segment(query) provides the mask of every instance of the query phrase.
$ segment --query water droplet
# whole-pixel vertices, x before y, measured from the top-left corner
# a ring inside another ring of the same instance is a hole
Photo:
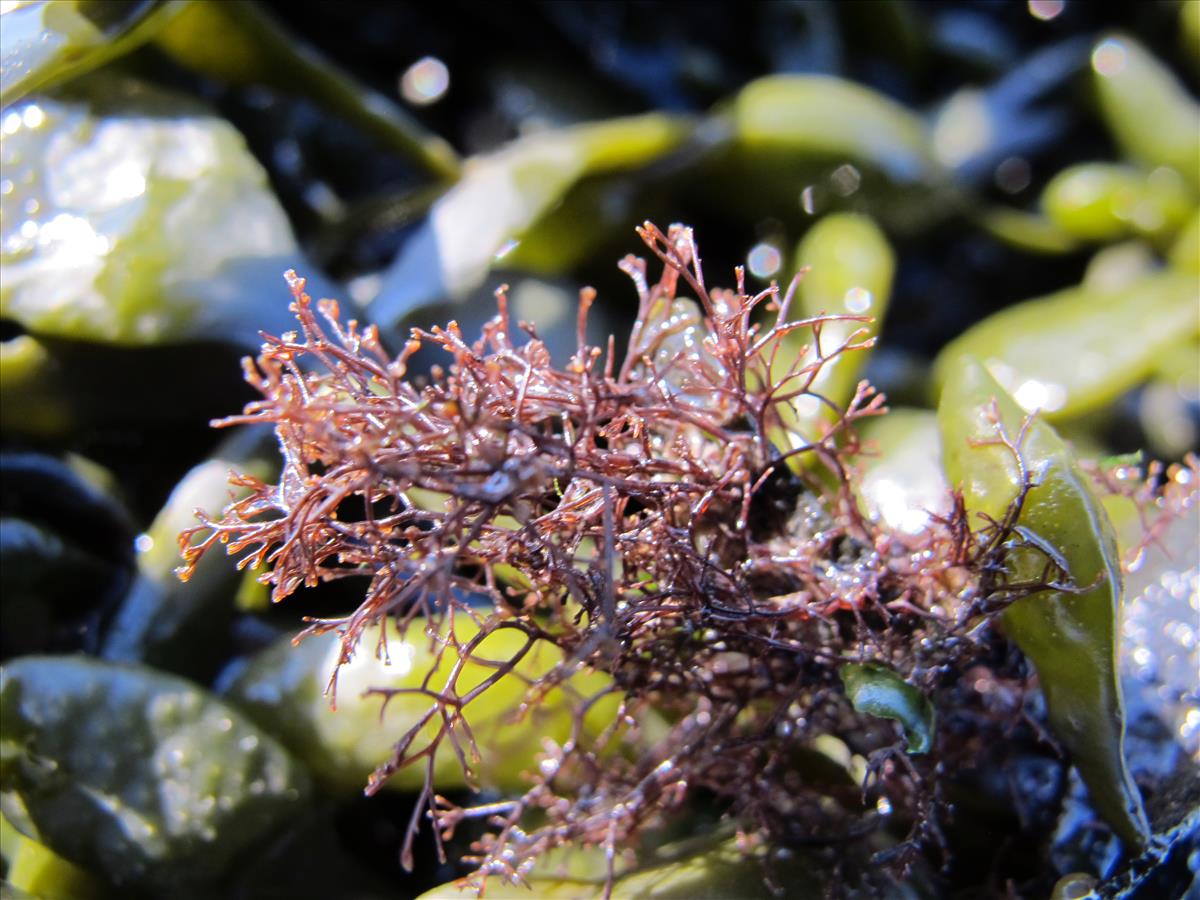
[[[1023,409],[1030,412],[1037,410],[1054,411],[1062,408],[1066,401],[1066,391],[1061,385],[1046,383],[1034,379],[1030,379],[1023,382],[1013,393],[1013,397]]]
[[[21,115],[21,122],[28,128],[35,129],[42,125],[46,120],[46,116],[43,110],[37,104],[31,104],[25,107]]]

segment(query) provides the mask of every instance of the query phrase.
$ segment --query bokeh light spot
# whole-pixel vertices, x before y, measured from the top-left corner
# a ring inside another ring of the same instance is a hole
[[[1127,54],[1124,44],[1119,39],[1109,38],[1100,43],[1093,52],[1091,59],[1092,67],[1097,74],[1106,77],[1112,77],[1121,73],[1125,69]]]
[[[747,267],[754,276],[761,278],[769,278],[778,271],[782,263],[782,254],[778,248],[770,244],[760,243],[749,252],[747,259]]]
[[[994,179],[998,188],[1009,194],[1016,194],[1028,187],[1032,179],[1032,175],[1030,165],[1024,158],[1014,156],[1004,159],[997,167],[994,174]]]
[[[1044,21],[1048,21],[1052,20],[1061,14],[1065,7],[1065,0],[1028,0],[1028,8],[1031,15],[1035,18]]]
[[[844,297],[844,305],[847,311],[854,314],[861,314],[866,312],[871,308],[873,301],[872,293],[868,290],[864,288],[856,286],[848,289]]]
[[[448,90],[450,78],[447,66],[439,59],[431,56],[420,59],[407,69],[401,77],[400,86],[400,93],[406,101],[414,105],[423,106],[437,102]]]

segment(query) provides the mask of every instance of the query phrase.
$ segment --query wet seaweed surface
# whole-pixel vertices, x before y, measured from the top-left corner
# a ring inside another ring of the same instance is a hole
[[[675,897],[1192,897],[1200,887],[1200,521],[1200,3],[782,2],[744,5],[586,0],[498,3],[23,0],[0,4],[0,886],[3,897]]]

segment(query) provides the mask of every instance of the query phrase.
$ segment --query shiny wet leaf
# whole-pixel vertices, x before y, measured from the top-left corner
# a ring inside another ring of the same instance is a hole
[[[1022,477],[1015,453],[999,442],[1006,438],[1019,452],[1035,486],[1027,493],[1018,523],[1033,544],[1010,554],[1007,577],[1013,583],[1042,583],[1050,552],[1067,566],[1070,584],[1061,589],[1047,589],[1015,601],[1003,614],[1004,629],[1037,669],[1052,731],[1072,757],[1088,787],[1094,805],[1124,841],[1138,847],[1144,842],[1148,827],[1138,791],[1127,770],[1124,755],[1124,707],[1117,671],[1118,623],[1123,583],[1113,527],[1077,466],[1070,451],[1050,425],[1036,418],[1026,429],[1023,410],[978,361],[965,356],[947,380],[938,412],[944,464],[949,482],[962,491],[968,512],[1002,520],[1021,487]]]
[[[190,683],[146,668],[117,665],[80,657],[25,657],[0,669],[0,742],[3,746],[2,788],[18,793],[44,842],[57,853],[100,874],[119,887],[156,890],[160,895],[195,896],[227,872],[234,860],[294,817],[307,800],[307,776],[276,742],[227,705]]]

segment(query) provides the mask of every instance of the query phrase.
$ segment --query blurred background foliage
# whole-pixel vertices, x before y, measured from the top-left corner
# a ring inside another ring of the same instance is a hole
[[[97,760],[57,760],[79,782],[67,787],[2,755],[7,879],[44,896],[103,894],[108,883],[148,892],[225,889],[229,896],[408,896],[455,873],[429,859],[401,883],[393,856],[407,798],[356,799],[322,765],[368,766],[351,730],[319,748],[270,722],[271,697],[245,696],[248,658],[296,630],[300,615],[345,611],[353,599],[331,588],[290,609],[269,609],[260,585],[218,565],[178,585],[173,538],[197,507],[220,507],[230,466],[271,474],[271,436],[213,433],[207,423],[250,400],[237,360],[289,325],[283,269],[298,269],[315,295],[337,297],[399,350],[409,328],[457,319],[469,335],[492,314],[492,290],[509,282],[515,316],[533,322],[560,359],[574,349],[575,291],[586,283],[599,289],[591,338],[625,334],[637,300],[614,262],[637,247],[632,228],[645,219],[694,225],[711,281],[744,265],[753,288],[813,266],[801,296],[807,312],[871,312],[880,341],[861,372],[908,411],[883,444],[928,498],[930,461],[931,408],[962,355],[977,356],[1025,409],[1040,409],[1087,456],[1139,451],[1177,460],[1200,443],[1200,111],[1200,3],[790,1],[750,4],[546,0],[532,3],[140,0],[0,1],[0,515],[5,658],[83,652],[110,662],[60,655],[14,663],[0,697],[7,721],[49,759],[94,739]],[[305,750],[264,783],[250,756],[187,786],[129,837],[147,774],[106,762],[117,719],[141,735],[143,760],[171,759],[173,727],[203,729],[217,716],[215,757],[249,741],[267,756]],[[1007,874],[1037,884],[1078,869],[1111,870],[1113,845],[1092,841]],[[283,660],[277,694],[309,712],[322,702],[311,672]],[[282,872],[318,846],[331,884],[289,882]],[[65,832],[95,814],[97,839],[83,847]],[[98,707],[73,693],[113,682]],[[207,808],[222,777],[230,805],[227,811]],[[882,494],[864,501],[888,519]]]

